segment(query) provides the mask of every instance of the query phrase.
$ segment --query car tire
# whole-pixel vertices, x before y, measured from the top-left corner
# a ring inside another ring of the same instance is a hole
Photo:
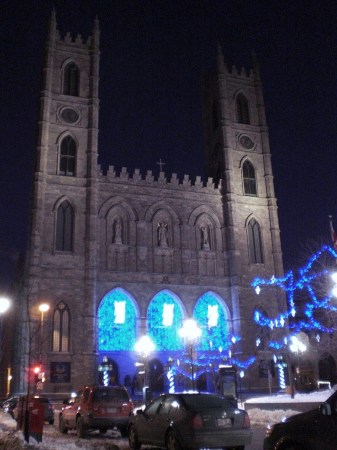
[[[82,417],[79,417],[76,422],[76,428],[77,436],[80,438],[85,438],[87,433],[86,434],[86,430],[84,422]]]
[[[281,450],[305,450],[302,446],[297,444],[298,443],[289,443],[291,444],[286,444],[286,445],[281,447]]]
[[[167,436],[166,441],[166,450],[183,450],[180,444],[176,435],[173,431],[170,431]]]
[[[141,447],[141,445],[138,439],[138,435],[136,430],[134,426],[129,427],[128,436],[129,445],[130,449],[135,450],[139,450]]]
[[[68,432],[68,429],[65,424],[64,420],[62,416],[60,416],[59,419],[59,429],[60,433],[65,434],[69,433]]]

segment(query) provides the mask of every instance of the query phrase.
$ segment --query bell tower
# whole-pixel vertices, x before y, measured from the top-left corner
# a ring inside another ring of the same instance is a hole
[[[69,321],[68,311],[76,306],[78,317],[73,318],[74,327],[78,330],[79,338],[84,340],[88,353],[78,349],[76,342],[70,347],[70,335],[58,340],[57,333],[53,335],[53,342],[40,340],[41,349],[37,352],[46,362],[48,352],[72,352],[72,371],[79,373],[85,372],[89,382],[95,379],[96,356],[94,343],[96,339],[96,311],[95,296],[96,256],[97,251],[98,131],[99,100],[98,95],[99,73],[99,24],[96,18],[91,36],[85,40],[79,35],[74,39],[69,32],[62,37],[57,28],[56,15],[54,10],[51,17],[46,45],[43,84],[40,99],[40,109],[33,197],[31,212],[30,236],[26,278],[29,307],[34,312],[43,298],[47,302],[50,292],[54,292],[53,311],[58,311],[61,328],[64,320]],[[76,288],[69,289],[71,276],[79,282]],[[47,327],[44,331],[47,336]]]

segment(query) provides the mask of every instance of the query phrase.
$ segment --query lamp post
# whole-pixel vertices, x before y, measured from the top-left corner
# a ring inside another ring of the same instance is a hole
[[[184,321],[182,328],[178,332],[179,336],[185,340],[188,343],[190,347],[191,370],[192,386],[192,390],[194,390],[194,377],[195,379],[194,370],[194,357],[193,353],[194,349],[194,345],[202,334],[202,331],[197,324],[194,319],[188,319]]]
[[[39,346],[39,361],[41,365],[42,359],[42,346],[43,328],[44,318],[44,314],[49,311],[50,307],[49,305],[45,303],[41,303],[38,308],[41,314],[40,315],[40,319]]]
[[[151,339],[148,335],[142,335],[136,343],[134,349],[143,360],[144,372],[144,377],[143,392],[144,400],[147,402],[149,384],[148,367],[149,357],[152,352],[155,351],[155,345]]]
[[[291,343],[289,346],[290,351],[296,355],[297,361],[297,365],[296,369],[297,379],[298,384],[299,384],[300,366],[300,353],[304,353],[305,352],[307,348],[305,344],[299,340],[297,336],[292,336],[291,339]]]

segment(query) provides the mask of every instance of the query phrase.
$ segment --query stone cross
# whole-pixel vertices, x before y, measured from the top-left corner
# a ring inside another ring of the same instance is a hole
[[[161,159],[161,157],[158,163],[157,161],[157,163],[160,167],[160,172],[162,172],[163,167],[165,164]]]

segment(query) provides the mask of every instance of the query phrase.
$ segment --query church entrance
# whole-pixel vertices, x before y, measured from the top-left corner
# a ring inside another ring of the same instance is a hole
[[[153,359],[149,361],[148,366],[148,375],[149,387],[151,391],[156,393],[160,393],[164,392],[164,372],[162,363],[157,359]]]

